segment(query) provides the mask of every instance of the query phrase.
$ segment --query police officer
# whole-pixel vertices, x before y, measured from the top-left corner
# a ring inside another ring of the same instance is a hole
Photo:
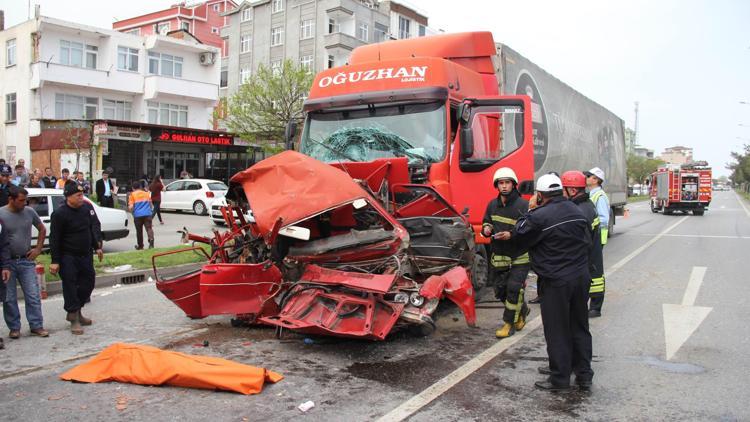
[[[600,234],[602,250],[607,243],[610,211],[609,199],[601,187],[605,180],[605,172],[596,166],[587,172],[584,172],[587,178],[586,180],[590,198],[596,208],[600,224]],[[605,279],[602,266],[602,271],[591,276],[597,275],[592,280],[591,286],[589,291],[590,299],[589,317],[600,317],[605,293]]]
[[[491,200],[486,209],[483,221],[482,236],[491,237],[491,281],[495,289],[496,298],[504,301],[503,324],[496,332],[496,338],[505,338],[524,328],[529,310],[524,298],[524,290],[527,276],[530,268],[529,261],[529,255],[527,249],[517,247],[514,241],[510,240],[510,233],[516,223],[518,218],[528,211],[528,202],[521,197],[517,189],[518,181],[516,174],[512,169],[504,167],[497,170],[493,177],[493,183],[498,192],[498,197]]]
[[[51,263],[49,269],[51,274],[55,274],[59,271],[62,282],[64,302],[64,308],[67,312],[67,319],[71,324],[71,333],[78,335],[83,334],[82,326],[91,325],[92,320],[83,316],[81,312],[82,307],[88,302],[95,283],[95,272],[93,264],[93,251],[95,251],[100,261],[103,259],[101,228],[93,206],[85,201],[83,188],[75,183],[67,183],[64,188],[65,202],[51,215],[51,233],[50,237]]]
[[[537,192],[530,202],[531,210],[519,219],[512,233],[512,239],[529,248],[532,269],[537,273],[540,289],[542,318],[549,359],[550,374],[546,380],[536,382],[535,386],[541,389],[553,391],[570,389],[570,373],[575,373],[577,385],[585,389],[590,388],[593,376],[591,366],[592,344],[587,315],[587,303],[590,278],[588,267],[588,257],[590,241],[590,226],[580,209],[572,202],[563,197],[562,181],[556,175],[548,174],[540,177],[537,182]]]

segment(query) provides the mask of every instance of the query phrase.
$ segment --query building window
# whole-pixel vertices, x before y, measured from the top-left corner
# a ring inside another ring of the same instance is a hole
[[[127,101],[119,101],[103,99],[102,103],[103,109],[103,118],[108,119],[126,121],[130,121],[131,119],[132,103]]]
[[[136,28],[132,29],[124,32],[127,34],[133,35],[140,36],[140,28]]]
[[[406,39],[410,38],[410,20],[402,16],[399,16],[399,39]]]
[[[181,22],[181,29],[185,31],[190,32],[190,23],[188,22]]]
[[[148,52],[148,60],[149,64],[148,69],[148,74],[156,74],[178,78],[182,77],[183,58],[181,57],[153,52]]]
[[[300,57],[300,63],[301,67],[308,70],[309,71],[311,71],[313,67],[313,55],[304,55]]]
[[[215,27],[211,27],[211,33],[214,34],[218,34],[220,33],[219,28]]]
[[[283,11],[283,0],[272,0],[272,13]]]
[[[302,20],[300,26],[300,39],[308,39],[314,37],[314,20],[310,19],[308,20]]]
[[[328,25],[328,33],[331,34],[340,32],[340,26],[336,19],[334,18],[329,18]]]
[[[368,42],[369,38],[369,26],[367,23],[361,22],[360,23],[358,27],[358,38],[364,42]]]
[[[6,95],[6,108],[5,106],[6,114],[5,119],[6,123],[16,122],[17,116],[17,106],[16,93],[11,93]]]
[[[137,72],[138,70],[138,50],[133,48],[123,47],[118,47],[118,70],[125,70]]]
[[[165,35],[170,31],[171,27],[170,22],[163,22],[155,25],[155,31],[156,33],[161,35]]]
[[[275,60],[271,61],[271,70],[274,75],[280,75],[282,66],[282,62],[279,58],[278,60]]]
[[[328,55],[327,66],[329,68],[333,68],[335,65],[335,60],[333,55]]]
[[[180,105],[147,101],[148,117],[148,123],[174,126],[187,127],[188,107]]]
[[[283,28],[279,26],[280,27],[273,27],[271,31],[271,45],[274,46],[282,45],[283,43]]]
[[[245,53],[250,52],[252,39],[250,34],[245,34],[247,35],[241,35],[240,40],[240,53]]]
[[[92,69],[97,69],[98,47],[89,45],[86,45],[86,52],[85,67]]]
[[[246,22],[252,20],[252,11],[253,11],[252,7],[248,7],[244,9],[243,9],[241,13],[241,22]]]
[[[63,94],[55,94],[55,119],[97,119],[98,98],[94,97],[87,97]]]
[[[11,39],[6,42],[6,66],[12,66],[16,64],[16,39]]]
[[[222,69],[220,75],[220,83],[219,87],[222,88],[226,88],[228,85],[228,70],[226,69]]]
[[[247,82],[251,75],[251,71],[250,68],[241,68],[240,71],[240,84],[243,84]]]
[[[213,11],[218,12],[220,11],[220,3],[219,5],[218,3],[213,5]]]
[[[66,65],[82,67],[83,61],[83,50],[84,46],[83,43],[66,41],[67,40],[60,40],[60,63]]]
[[[388,28],[388,27],[382,24],[376,22],[374,25],[374,42],[382,42],[387,40]]]
[[[426,28],[425,26],[420,24],[418,30],[418,36],[421,37],[425,36],[426,34]]]

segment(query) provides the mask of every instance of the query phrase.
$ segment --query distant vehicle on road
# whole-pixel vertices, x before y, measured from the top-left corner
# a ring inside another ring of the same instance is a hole
[[[209,217],[215,225],[227,225],[221,212],[221,208],[227,206],[226,198],[223,196],[215,199],[211,204],[211,209],[209,215]],[[247,210],[246,214],[244,212],[245,221],[249,223],[255,221],[251,210]],[[234,212],[236,218],[237,216],[238,208],[233,207]]]
[[[49,244],[48,242],[50,230],[50,218],[52,213],[64,203],[65,199],[63,194],[63,190],[57,189],[35,188],[27,188],[28,193],[27,198],[27,204],[36,211],[45,226],[47,230],[47,238],[45,241],[45,247]],[[85,200],[93,206],[101,225],[102,234],[104,241],[109,241],[122,238],[127,237],[129,233],[128,224],[128,218],[127,214],[124,210],[102,207],[87,198]],[[36,228],[32,228],[32,245],[36,245],[37,232]]]
[[[684,212],[692,212],[693,215],[702,216],[712,200],[711,169],[705,161],[680,165],[670,165],[661,167],[651,175],[651,210],[655,213],[660,211],[667,215],[677,211]]]
[[[204,215],[208,214],[209,206],[214,200],[225,196],[228,190],[227,185],[220,181],[208,179],[180,179],[167,184],[161,196],[162,199],[161,204],[161,210],[182,210],[191,211],[198,215]]]

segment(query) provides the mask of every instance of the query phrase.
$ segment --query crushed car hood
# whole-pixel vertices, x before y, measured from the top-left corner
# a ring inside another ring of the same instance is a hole
[[[368,193],[343,171],[295,151],[285,151],[262,161],[247,169],[234,175],[230,181],[241,185],[252,208],[256,224],[261,233],[268,233],[272,231],[275,223],[282,218],[282,227],[295,223],[327,210],[361,198],[368,198]]]

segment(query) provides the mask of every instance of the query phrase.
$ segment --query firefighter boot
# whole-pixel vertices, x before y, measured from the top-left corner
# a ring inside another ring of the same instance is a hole
[[[84,333],[78,318],[78,311],[74,312],[68,312],[66,320],[70,321],[71,325],[71,333],[75,335],[80,335]]]
[[[514,334],[515,333],[515,329],[513,324],[506,322],[505,322],[503,326],[500,329],[496,330],[496,337],[501,339],[506,338]]]
[[[88,326],[92,325],[92,320],[83,316],[80,309],[79,308],[78,315],[78,319],[81,325],[84,326]]]
[[[514,323],[514,327],[516,331],[520,331],[525,327],[526,323],[526,319],[530,313],[530,309],[528,307],[524,307],[516,322]]]

